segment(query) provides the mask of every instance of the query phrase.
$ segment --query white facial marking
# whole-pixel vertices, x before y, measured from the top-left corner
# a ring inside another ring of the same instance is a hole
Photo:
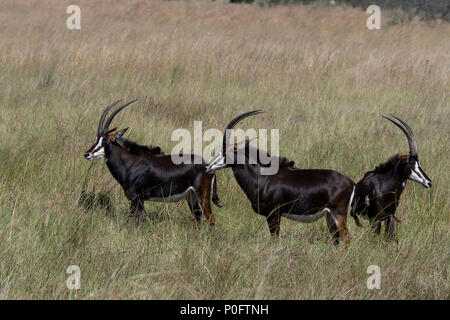
[[[103,141],[103,137],[101,137],[98,142],[94,149],[93,156],[94,160],[96,158],[104,157],[105,156],[104,147],[102,145]]]
[[[105,155],[104,149],[103,147],[97,151],[94,154],[93,152],[94,158],[98,158],[106,156]]]
[[[420,167],[418,162],[416,161],[409,177],[409,179],[420,183],[426,185],[429,181],[425,178],[421,172]]]
[[[101,147],[102,146],[103,138],[104,137],[101,137],[98,142],[95,148],[94,149],[94,150]]]
[[[207,172],[212,173],[217,170],[225,167],[225,159],[222,155],[222,153],[219,153],[210,163],[207,167]]]

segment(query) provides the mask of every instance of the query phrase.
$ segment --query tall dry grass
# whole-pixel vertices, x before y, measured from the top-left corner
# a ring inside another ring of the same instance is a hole
[[[4,1],[0,2],[0,216],[0,298],[31,298],[258,299],[449,299],[449,243],[449,111],[450,24],[415,21],[389,27],[384,19],[383,30],[370,31],[365,28],[366,14],[361,10],[342,7],[285,7],[263,8],[251,5],[232,5],[219,3],[163,1],[78,1],[82,11],[81,31],[65,28],[67,1]],[[118,98],[139,98],[139,102],[120,114],[114,122],[121,127],[130,126],[129,137],[140,143],[158,145],[168,152],[176,144],[169,139],[175,128],[193,129],[193,120],[202,120],[204,128],[223,128],[228,120],[244,110],[264,109],[267,114],[246,120],[241,126],[281,130],[281,153],[303,168],[333,168],[355,180],[396,152],[407,152],[407,143],[402,133],[379,116],[390,111],[406,119],[416,131],[422,165],[434,182],[431,191],[409,182],[397,214],[403,221],[398,230],[399,241],[390,243],[349,222],[352,241],[348,249],[332,247],[324,220],[308,225],[283,220],[280,241],[270,239],[264,218],[255,214],[229,171],[218,173],[218,189],[224,208],[214,208],[217,224],[212,232],[205,223],[196,230],[184,203],[168,204],[147,203],[148,221],[139,227],[124,221],[129,205],[101,159],[89,164],[81,155],[92,142],[102,108]],[[111,196],[111,211],[99,205],[88,211],[76,205],[86,177],[88,191]],[[66,288],[66,268],[73,263],[81,267],[81,290],[72,292]],[[382,269],[381,291],[366,289],[367,267],[374,264]]]

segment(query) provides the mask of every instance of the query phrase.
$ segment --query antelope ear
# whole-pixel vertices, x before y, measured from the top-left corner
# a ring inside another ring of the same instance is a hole
[[[113,128],[115,129],[108,130],[106,133],[106,135],[112,135],[110,134],[115,132],[117,128]]]
[[[129,128],[127,128],[119,130],[115,136],[116,139],[121,137],[125,134],[128,129]]]

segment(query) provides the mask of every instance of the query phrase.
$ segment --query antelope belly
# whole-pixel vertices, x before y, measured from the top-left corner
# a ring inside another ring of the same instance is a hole
[[[291,220],[295,220],[296,221],[306,223],[311,223],[316,221],[325,215],[326,212],[330,213],[330,211],[327,207],[322,210],[314,214],[306,215],[295,214],[283,213],[280,215]]]
[[[191,193],[191,192],[195,194],[195,189],[192,187],[190,187],[187,189],[182,193],[177,194],[173,194],[167,197],[154,197],[148,198],[149,201],[164,202],[175,202],[186,199]]]

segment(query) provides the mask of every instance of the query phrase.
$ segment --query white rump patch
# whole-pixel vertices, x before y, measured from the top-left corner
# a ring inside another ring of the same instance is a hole
[[[213,190],[213,186],[216,178],[216,176],[214,175],[211,182],[211,190]]]
[[[317,213],[309,215],[301,215],[284,213],[280,215],[284,216],[283,217],[300,222],[307,223],[311,223],[316,221],[322,217],[327,213],[325,212],[331,213],[331,212],[329,208],[324,208],[324,209]]]
[[[193,196],[196,197],[195,193],[195,189],[191,186],[182,193],[171,195],[168,197],[160,197],[151,198],[147,199],[150,201],[163,202],[177,202],[181,200],[187,199],[190,194],[193,193]]]
[[[370,206],[370,202],[369,195],[366,195],[365,200],[365,206],[368,207]]]
[[[356,186],[354,186],[353,191],[351,195],[349,203],[347,209],[347,213],[350,209],[351,205],[353,201],[354,196],[355,194]]]

